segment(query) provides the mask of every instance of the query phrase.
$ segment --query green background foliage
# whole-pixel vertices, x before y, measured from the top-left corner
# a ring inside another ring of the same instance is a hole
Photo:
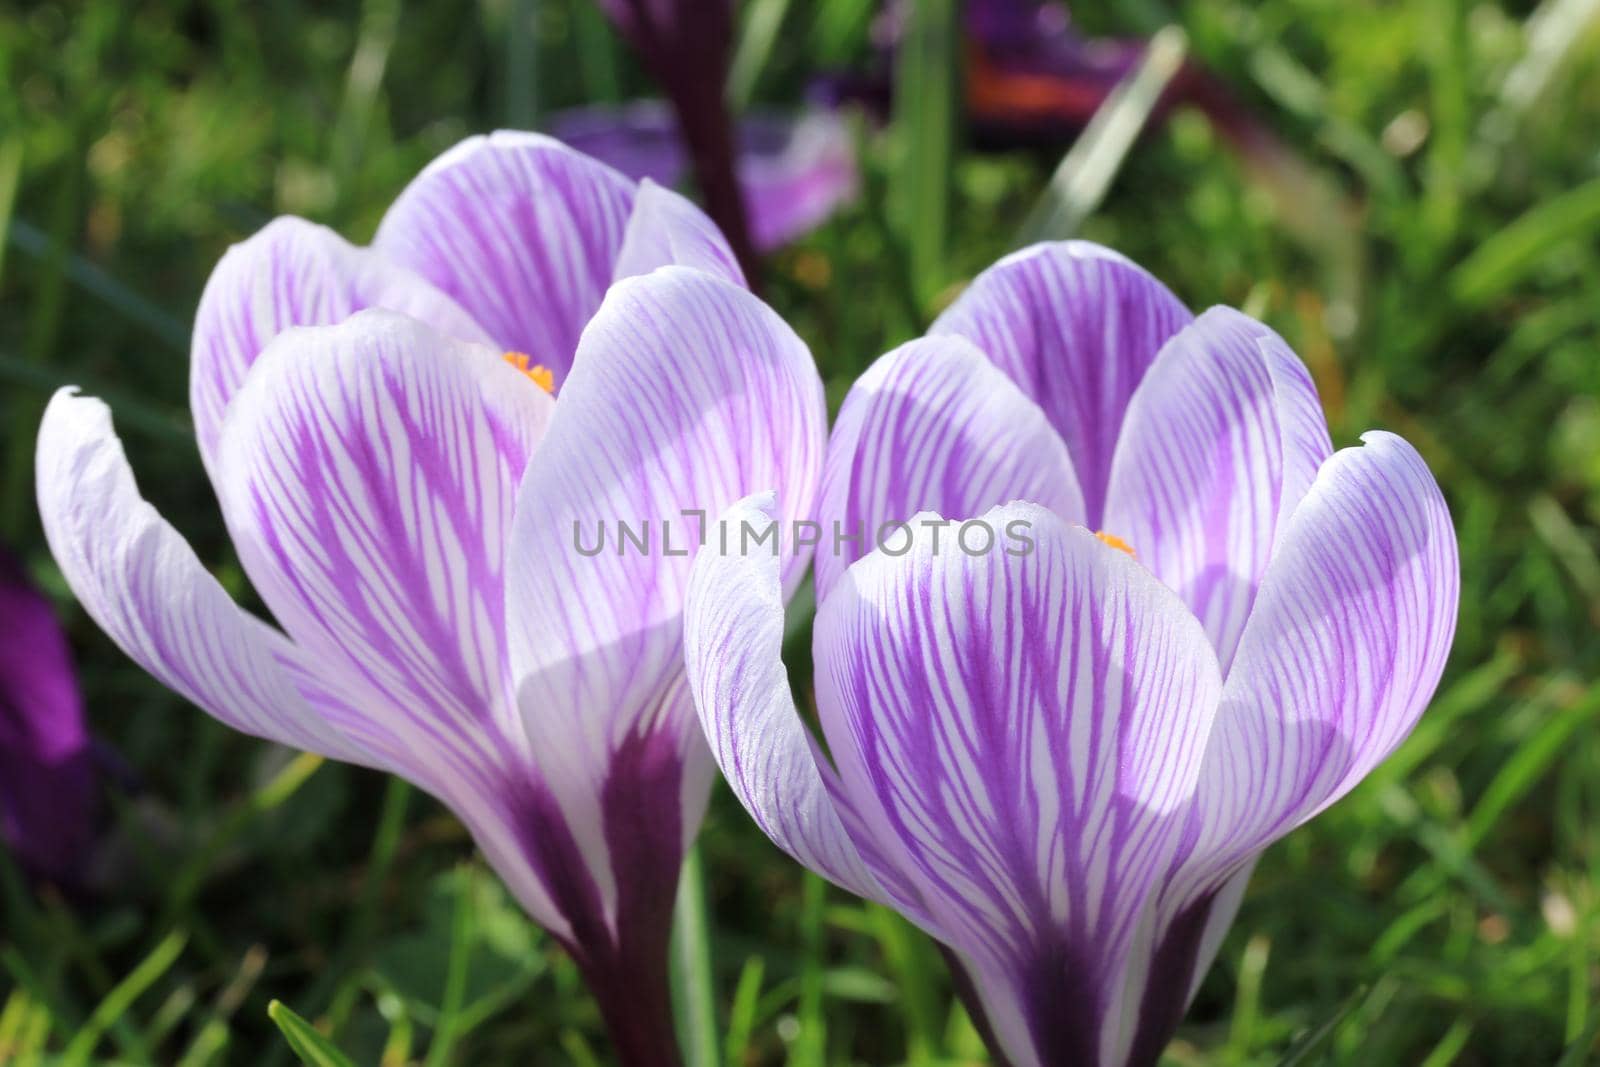
[[[1125,35],[1181,26],[1190,57],[1217,73],[1294,154],[1270,173],[1237,155],[1200,115],[1182,109],[1138,138],[1079,231],[1143,262],[1193,306],[1240,304],[1282,331],[1312,367],[1339,445],[1376,426],[1415,441],[1440,479],[1459,527],[1464,584],[1460,633],[1437,701],[1403,749],[1350,797],[1271,851],[1167,1061],[1174,1065],[1583,1063],[1600,1022],[1600,639],[1600,19],[1595,2],[1458,3],[1451,0],[1116,0],[1078,12],[1084,30]],[[127,761],[135,788],[115,792],[95,890],[80,900],[30,887],[0,859],[0,1062],[218,1064],[353,1063],[601,1064],[606,1047],[575,970],[509,900],[452,817],[400,782],[268,746],[226,730],[166,691],[118,653],[74,604],[45,551],[31,500],[32,437],[49,391],[69,382],[110,400],[142,486],[236,595],[253,604],[198,460],[186,415],[188,323],[209,269],[224,249],[279,213],[305,214],[362,241],[409,176],[463,135],[500,125],[531,126],[557,108],[650,94],[652,88],[586,0],[49,1],[0,5],[0,531],[56,599],[78,654],[93,729]],[[715,1018],[701,1062],[735,1065],[952,1064],[984,1061],[930,945],[898,918],[822,885],[776,852],[720,788],[701,843]],[[834,404],[868,361],[918,331],[973,273],[1013,246],[1064,149],[980,155],[949,121],[953,76],[937,22],[908,54],[921,63],[887,129],[861,131],[866,191],[857,205],[768,263],[767,296],[813,346]],[[867,0],[746,0],[736,92],[760,108],[795,108],[811,75],[871,58]],[[952,19],[957,4],[938,0],[928,19]]]

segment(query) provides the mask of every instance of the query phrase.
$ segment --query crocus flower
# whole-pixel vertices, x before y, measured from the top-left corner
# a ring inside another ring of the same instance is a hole
[[[599,6],[634,51],[671,103],[706,210],[722,230],[747,273],[754,279],[756,263],[738,179],[736,136],[725,94],[733,47],[733,0],[597,0]]]
[[[19,562],[0,548],[0,619],[4,620],[4,640],[0,640],[0,832],[13,855],[30,875],[71,886],[82,882],[94,837],[96,813],[96,775],[83,704],[67,641],[46,598],[31,584]]]
[[[692,574],[684,633],[690,680],[711,747],[732,788],[767,834],[797,860],[849,890],[899,909],[949,949],[974,1016],[1012,1067],[1155,1064],[1233,918],[1258,853],[1349,791],[1405,737],[1435,689],[1454,630],[1459,582],[1455,539],[1440,491],[1416,451],[1392,433],[1368,432],[1361,446],[1333,452],[1310,375],[1284,342],[1261,323],[1225,307],[1193,317],[1162,284],[1119,255],[1086,243],[1035,245],[985,271],[924,337],[885,356],[855,386],[841,410],[825,465],[813,649],[818,713],[830,760],[797,718],[781,661],[780,573],[769,556],[705,551]],[[759,498],[734,510],[739,521],[759,522]],[[908,522],[874,547],[878,528]]]
[[[825,222],[840,206],[856,198],[859,182],[853,134],[841,116],[833,111],[816,109],[795,118],[772,115],[743,116],[737,123],[738,151],[736,168],[752,239],[757,250],[768,253],[793,241]],[[681,184],[690,162],[673,114],[656,101],[642,101],[621,108],[585,107],[553,115],[548,128],[558,139],[638,180],[647,178],[671,188]]]
[[[684,509],[719,510],[757,486],[782,485],[783,507],[806,513],[815,497],[826,430],[821,384],[804,343],[740,284],[738,268],[712,224],[678,194],[624,177],[544,136],[503,133],[469,139],[427,167],[390,208],[370,249],[298,220],[282,219],[228,253],[205,288],[193,344],[193,416],[202,454],[243,567],[278,625],[257,619],[232,602],[177,532],[141,498],[104,404],[63,389],[48,406],[39,438],[38,483],[43,524],[63,573],[90,614],[132,658],[221,721],[252,735],[405,776],[453,809],[529,914],[571,951],[595,995],[624,1064],[675,1063],[665,957],[678,868],[703,813],[713,772],[683,683],[680,607],[697,526]],[[622,522],[650,543],[589,554],[596,525]]]

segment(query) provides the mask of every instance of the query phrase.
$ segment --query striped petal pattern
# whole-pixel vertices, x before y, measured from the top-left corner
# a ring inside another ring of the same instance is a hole
[[[1280,532],[1332,449],[1316,392],[1304,365],[1274,332],[1240,312],[1222,307],[1210,309],[1168,341],[1130,403],[1113,464],[1104,526],[1133,546],[1146,566],[1180,595],[1205,626],[1226,670]]]
[[[559,384],[570,369],[580,332],[598,307],[611,280],[634,199],[634,184],[608,167],[540,134],[503,131],[467,139],[429,165],[395,201],[381,223],[373,248],[391,260],[423,276],[466,308],[502,349],[521,352],[553,372]]]
[[[1093,528],[1101,527],[1111,462],[1128,402],[1163,344],[1193,318],[1173,294],[1150,274],[1116,253],[1086,241],[1039,244],[1004,258],[976,278],[964,294],[934,323],[931,333],[966,336],[1042,408],[1068,447],[1084,499],[1085,521]]]
[[[834,808],[813,740],[797,714],[781,654],[784,614],[779,561],[769,553],[729,551],[710,545],[696,558],[686,600],[684,626],[685,655],[691,688],[712,753],[734,792],[764,832],[794,859],[856,894],[877,899],[884,897]],[[721,516],[720,527],[765,524],[774,519],[775,493],[743,500]]]
[[[816,561],[817,599],[824,600],[848,565],[868,552],[885,529],[923,511],[965,519],[1012,500],[1027,500],[1047,506],[1066,519],[1082,521],[1083,500],[1066,446],[1040,410],[969,341],[955,336],[914,340],[879,359],[851,388],[830,439],[820,511],[824,547]],[[953,522],[946,531],[932,526],[919,535],[942,538],[954,552],[960,525]]]
[[[226,253],[211,274],[197,310],[191,352],[191,406],[202,457],[213,474],[224,414],[252,365],[271,340],[290,327],[338,324],[364,308],[383,307],[420,319],[446,335],[470,341],[489,342],[489,335],[453,300],[418,275],[348,242],[327,228],[293,217],[281,217]]]
[[[292,331],[272,344],[234,402],[219,453],[224,512],[251,581],[297,644],[336,667],[377,706],[410,709],[403,722],[421,759],[453,761],[461,772],[505,759],[489,740],[513,722],[504,634],[504,579],[515,488],[555,403],[492,350],[443,338],[410,318],[374,309],[333,328]]]
[[[1324,466],[1290,521],[1265,578],[1230,674],[1199,794],[1200,836],[1192,863],[1227,868],[1302,823],[1348,792],[1406,737],[1435,691],[1454,632],[1459,600],[1459,561],[1449,513],[1433,477],[1416,451],[1398,436],[1376,431],[1363,435],[1363,446],[1340,451]]]
[[[89,614],[124,652],[168,686],[223,722],[244,733],[369,766],[378,761],[303,699],[280,660],[292,654],[285,638],[239,608],[200,563],[185,540],[141,497],[105,404],[64,387],[50,401],[40,429],[36,471],[41,519],[52,551],[66,579]]]
[[[574,825],[587,828],[579,840],[608,900],[616,891],[615,852],[581,814],[601,807],[619,750],[658,742],[686,762],[681,796],[656,798],[657,809],[677,801],[686,835],[698,824],[713,770],[699,735],[684,677],[680,621],[691,558],[714,517],[751,492],[777,488],[777,514],[789,518],[811,515],[819,481],[826,422],[821,383],[806,347],[778,317],[744,289],[686,267],[669,267],[616,284],[589,326],[550,428],[518,492],[507,593],[512,666],[522,718],[536,759]],[[780,571],[786,595],[793,592],[809,560],[809,551],[785,543]]]
[[[920,886],[936,933],[980,974],[1006,1054],[1016,1064],[1094,1063],[1104,1042],[1105,992],[1120,973],[1143,907],[1179,846],[1222,681],[1205,633],[1176,597],[1129,557],[1040,507],[1011,505],[986,513],[991,526],[1027,522],[1036,548],[1026,553],[935,554],[925,540],[903,558],[876,553],[857,563],[819,612],[815,635],[819,713],[843,781],[908,880]]]

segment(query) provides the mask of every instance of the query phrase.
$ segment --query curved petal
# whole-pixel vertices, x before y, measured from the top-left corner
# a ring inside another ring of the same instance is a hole
[[[1226,672],[1280,533],[1332,448],[1315,388],[1303,365],[1277,334],[1244,314],[1216,306],[1169,340],[1132,397],[1114,458],[1104,526],[1134,547],[1139,559],[1182,597],[1206,628]]]
[[[288,216],[276,219],[253,236],[229,249],[211,274],[197,310],[191,352],[191,408],[203,460],[214,474],[215,455],[227,406],[262,350],[280,333],[293,326],[333,325],[368,307],[384,307],[416,317],[441,332],[464,340],[488,342],[489,336],[456,302],[414,273],[388,262],[372,251],[351,245],[328,228]]]
[[[465,307],[503,349],[523,352],[564,380],[583,328],[600,303],[610,282],[635,194],[634,184],[605,165],[540,134],[502,131],[467,139],[432,162],[398,197],[382,221],[373,247],[425,277]]]
[[[278,659],[292,652],[283,637],[239,608],[201,564],[185,541],[140,495],[105,404],[64,387],[50,401],[39,432],[37,478],[41,519],[52,551],[65,578],[89,614],[124,652],[164,683],[224,723],[246,733],[354,763],[374,765],[378,762],[340,728],[307,705]]]
[[[730,247],[714,223],[686,198],[645,178],[640,186],[613,273],[616,280],[650,272],[661,266],[679,264],[701,270],[740,286],[745,285],[745,277]]]
[[[699,553],[693,566],[684,608],[684,646],[689,682],[710,749],[735,795],[770,839],[798,862],[858,895],[879,900],[883,895],[847,834],[829,796],[811,736],[796,710],[781,653],[784,625],[784,607],[777,559],[767,553],[721,552],[714,544]],[[774,519],[775,493],[745,499],[721,515],[720,525],[763,524]]]
[[[1454,634],[1459,598],[1458,550],[1447,507],[1426,465],[1411,446],[1392,433],[1368,432],[1361,447],[1341,450],[1326,463],[1293,516],[1268,569],[1227,683],[1198,793],[1199,835],[1190,868],[1223,873],[1344,795],[1404,740],[1434,692]]]
[[[738,167],[754,243],[761,250],[778,249],[818,227],[858,195],[859,183],[855,134],[843,116],[832,111],[815,110],[794,119],[774,117],[749,118],[740,123],[741,149]]]
[[[974,517],[997,505],[1021,499],[1041,504],[1072,521],[1083,519],[1082,498],[1066,447],[1039,409],[971,344],[958,336],[915,339],[881,358],[853,385],[841,410],[827,452],[820,510],[824,540],[816,561],[817,600],[821,602],[851,563],[867,553],[887,523],[904,522],[923,510],[960,519]],[[925,534],[953,544],[959,533],[954,522],[948,532],[932,526]]]
[[[745,290],[693,269],[669,267],[616,284],[584,335],[575,367],[552,423],[519,491],[508,593],[511,651],[520,707],[536,755],[596,871],[609,869],[594,817],[617,751],[662,736],[690,757],[701,746],[683,671],[680,615],[693,550],[714,516],[754,491],[777,486],[777,512],[786,519],[811,516],[827,425],[821,383],[806,347],[771,310]],[[710,779],[685,779],[682,803],[684,832],[691,834]],[[784,590],[792,592],[808,562],[809,550],[783,544]]]
[[[822,723],[845,786],[854,798],[873,797],[876,839],[893,843],[906,878],[921,885],[936,935],[963,956],[1017,1019],[999,1019],[1009,1058],[1018,1063],[1094,1062],[1115,1037],[1115,1020],[1103,1010],[1124,966],[1145,905],[1180,843],[1221,684],[1217,664],[1203,631],[1174,595],[1128,556],[1036,505],[1018,504],[992,510],[984,519],[997,530],[1022,531],[988,554],[934,553],[925,539],[899,559],[879,551],[857,563],[819,612],[816,623],[817,694]]]
[[[309,654],[362,694],[359,703],[384,709],[417,755],[458,775],[472,775],[515,758],[520,729],[505,730],[514,750],[502,753],[495,734],[514,722],[504,641],[504,577],[515,487],[554,405],[551,397],[489,349],[443,338],[411,318],[376,310],[360,313],[341,326],[288,332],[271,345],[231,407],[219,454],[224,510],[250,579],[282,625]]]
[[[1163,344],[1193,318],[1172,293],[1149,273],[1113,251],[1081,240],[1036,245],[1004,258],[977,277],[963,295],[934,323],[930,333],[965,335],[1040,405],[1068,446],[1084,497],[1086,521],[1091,528],[1100,528],[1111,462],[1129,399]]]

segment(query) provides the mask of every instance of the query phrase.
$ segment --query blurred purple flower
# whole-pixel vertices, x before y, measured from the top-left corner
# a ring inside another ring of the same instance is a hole
[[[95,832],[96,776],[83,705],[67,642],[48,601],[32,586],[18,561],[0,548],[0,617],[5,623],[0,648],[0,829],[10,850],[31,875],[70,886],[81,883]]]
[[[622,1064],[656,1067],[677,1062],[667,983],[667,943],[680,864],[704,812],[714,772],[683,681],[680,611],[695,528],[684,509],[719,510],[758,487],[781,484],[785,509],[807,514],[815,499],[827,423],[821,383],[806,346],[750,292],[717,228],[687,200],[651,182],[641,184],[541,134],[502,133],[469,139],[430,164],[390,207],[369,249],[299,219],[279,219],[223,257],[201,298],[192,347],[192,410],[201,451],[243,567],[282,631],[241,610],[139,492],[104,404],[63,389],[50,403],[40,433],[37,476],[43,525],[64,575],[90,614],[134,660],[221,721],[252,735],[405,776],[452,808],[529,914],[571,951],[594,993]],[[624,522],[654,540],[652,551],[583,553],[597,525]],[[796,556],[784,573],[792,590],[808,560]]]
[[[815,111],[794,119],[772,116],[746,116],[736,124],[740,143],[736,169],[756,250],[767,253],[789,243],[818,226],[857,194],[859,182],[853,137],[844,118],[828,111]],[[659,102],[645,101],[619,108],[587,107],[554,115],[549,132],[573,147],[607,163],[634,180],[649,178],[668,187],[681,184],[690,164],[672,112]]]
[[[601,9],[631,46],[671,103],[688,153],[695,180],[708,212],[728,240],[747,276],[755,282],[757,262],[738,182],[736,135],[725,96],[733,42],[733,0],[597,0]]]
[[[830,440],[819,516],[824,530],[867,531],[849,555],[819,550],[813,656],[826,759],[796,713],[780,654],[784,620],[774,559],[704,551],[692,571],[684,625],[690,684],[713,752],[734,791],[764,831],[798,861],[853,892],[900,910],[948,948],[972,1014],[1011,1067],[1155,1065],[1219,947],[1261,851],[1347,793],[1402,742],[1433,695],[1452,639],[1459,601],[1458,549],[1445,503],[1422,458],[1398,436],[1371,431],[1359,446],[1334,453],[1310,374],[1269,328],[1227,307],[1192,316],[1160,282],[1118,254],[1084,242],[1031,246],[983,272],[925,336],[884,356],[851,389]],[[873,533],[894,522],[913,524],[909,548],[870,550]],[[742,501],[725,521],[761,522],[761,500]]]

